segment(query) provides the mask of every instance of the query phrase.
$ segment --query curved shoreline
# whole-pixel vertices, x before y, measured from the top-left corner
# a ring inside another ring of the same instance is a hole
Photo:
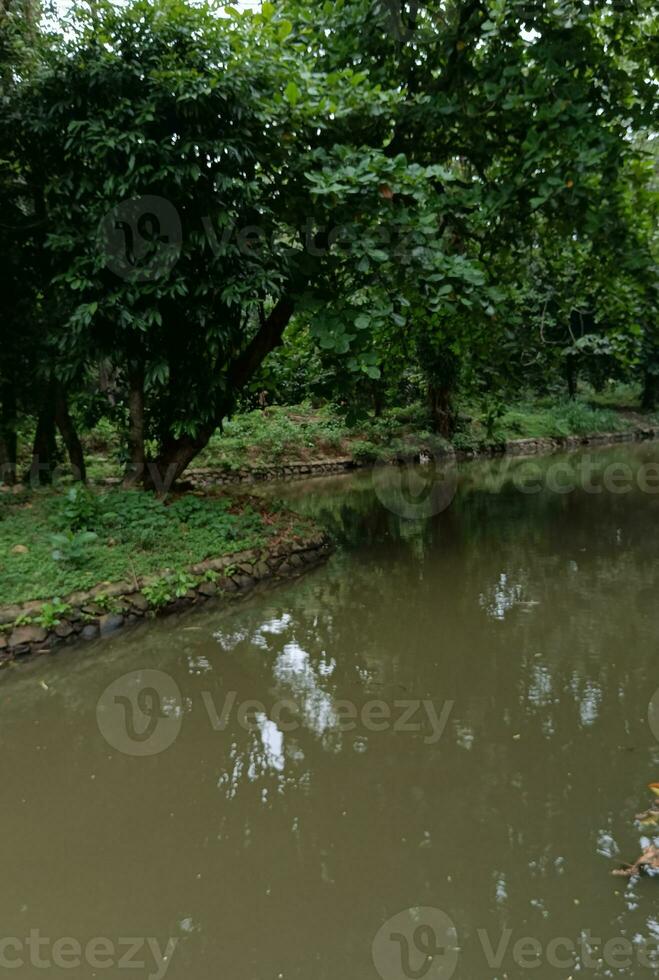
[[[258,467],[245,467],[231,472],[220,467],[191,468],[184,473],[183,482],[196,489],[206,489],[214,486],[305,479],[349,472],[359,469],[371,469],[377,466],[400,463],[419,462],[419,452],[406,457],[402,456],[390,463],[364,461],[349,457],[293,462],[276,466]],[[542,437],[511,440],[498,444],[485,444],[473,450],[429,450],[435,455],[463,461],[509,455],[519,456],[548,454],[590,446],[603,446],[621,443],[648,441],[659,438],[659,427],[636,427],[618,432],[556,437]]]
[[[89,590],[72,593],[63,600],[68,609],[50,626],[38,620],[48,602],[30,601],[19,605],[0,607],[0,667],[18,658],[51,652],[54,648],[80,640],[91,640],[108,635],[150,616],[171,614],[212,599],[231,600],[244,596],[258,584],[267,580],[292,578],[326,559],[331,550],[328,536],[319,530],[302,539],[281,541],[270,547],[257,548],[205,560],[186,569],[196,582],[184,593],[156,606],[148,598],[149,587],[163,578],[165,574],[140,578],[134,581],[101,584]]]
[[[148,601],[148,589],[166,576],[166,572],[128,582],[100,584],[88,591],[72,593],[63,600],[68,609],[55,623],[47,624],[38,620],[48,601],[32,601],[0,607],[0,667],[17,658],[49,652],[63,644],[105,636],[145,618],[172,613],[215,599],[230,600],[244,595],[263,581],[293,577],[324,560],[332,550],[328,536],[320,529],[305,538],[280,542],[269,548],[258,548],[206,560],[189,567],[186,571],[197,580],[184,594],[158,604]],[[231,473],[209,468],[188,471],[185,478],[197,489],[208,489],[218,485],[307,479],[388,465],[419,462],[418,454],[386,464],[358,461],[350,457],[287,464],[279,467],[246,469]],[[463,461],[504,456],[546,455],[593,446],[604,446],[659,439],[659,427],[637,427],[626,431],[562,437],[511,440],[502,444],[483,446],[474,451],[447,450],[441,455]]]

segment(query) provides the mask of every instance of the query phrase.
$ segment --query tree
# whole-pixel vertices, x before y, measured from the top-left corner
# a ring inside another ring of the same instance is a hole
[[[94,364],[111,362],[127,405],[128,483],[176,480],[232,409],[297,314],[321,350],[344,359],[349,378],[377,384],[387,359],[418,358],[425,374],[437,429],[451,435],[454,387],[465,373],[496,362],[507,341],[511,298],[524,284],[509,258],[537,245],[539,221],[547,230],[540,240],[602,242],[618,219],[626,179],[640,153],[626,134],[648,127],[652,96],[650,2],[621,5],[570,1],[428,3],[399,23],[389,3],[354,0],[312,8],[293,0],[243,13],[175,0],[132,0],[125,7],[102,1],[76,9],[64,35],[43,46],[37,69],[21,76],[4,110],[12,167],[19,167],[45,228],[41,302],[47,326],[44,350],[59,391],[76,390]],[[146,439],[158,447],[153,460],[147,461]]]
[[[649,328],[656,299],[648,285],[655,276],[647,246],[648,172],[638,140],[629,137],[652,127],[656,93],[652,38],[656,35],[656,10],[650,1],[624,4],[565,2],[428,2],[410,5],[384,2],[375,5],[367,2],[324,6],[319,10],[299,5],[298,17],[311,35],[323,38],[318,57],[328,70],[350,62],[384,86],[396,79],[406,96],[397,104],[384,151],[443,169],[434,176],[439,193],[435,229],[447,258],[461,256],[471,261],[471,276],[487,277],[491,291],[481,305],[443,281],[445,301],[441,323],[421,305],[412,321],[438,427],[450,432],[452,389],[467,372],[493,383],[493,365],[499,363],[503,381],[514,363],[523,368],[519,347],[546,366],[548,346],[537,329],[529,330],[529,315],[541,323],[552,303],[563,324],[562,368],[572,378],[572,365],[606,360],[631,367],[640,330]],[[524,311],[518,304],[525,294],[532,300],[538,284],[530,279],[526,262],[548,269],[569,253],[591,262],[545,282],[552,301]],[[590,319],[597,304],[598,334],[607,323],[607,337],[571,336],[571,320],[582,315],[577,300],[586,297]]]

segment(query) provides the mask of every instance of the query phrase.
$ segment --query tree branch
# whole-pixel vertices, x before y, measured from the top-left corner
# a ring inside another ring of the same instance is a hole
[[[294,303],[286,297],[279,300],[248,345],[229,367],[228,374],[229,390],[238,390],[248,381],[267,355],[280,343],[284,331],[289,322],[294,311]]]

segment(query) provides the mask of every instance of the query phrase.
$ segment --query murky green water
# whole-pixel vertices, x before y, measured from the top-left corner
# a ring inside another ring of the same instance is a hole
[[[659,744],[648,723],[648,705],[659,683],[658,446],[591,455],[595,472],[584,477],[584,457],[465,466],[451,506],[427,520],[403,520],[382,506],[369,474],[285,488],[295,506],[318,515],[336,535],[338,548],[328,565],[295,582],[261,592],[227,610],[207,609],[9,670],[1,678],[2,815],[0,933],[0,964],[22,961],[14,977],[45,976],[25,940],[38,929],[39,955],[57,977],[165,976],[177,980],[378,980],[458,978],[651,976],[641,943],[659,939],[659,881],[645,878],[632,883],[610,875],[617,859],[633,861],[652,834],[634,826],[634,814],[649,805],[647,783],[659,779]],[[408,908],[421,909],[384,928],[386,921]],[[82,946],[78,965],[75,945],[54,944],[68,936]],[[572,473],[582,488],[563,493]],[[619,492],[626,465],[630,492]],[[589,932],[595,950],[578,946]]]

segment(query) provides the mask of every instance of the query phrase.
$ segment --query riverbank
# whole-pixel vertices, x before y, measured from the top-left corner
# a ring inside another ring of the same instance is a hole
[[[329,554],[328,538],[309,520],[251,497],[183,495],[166,504],[149,495],[118,491],[98,493],[76,489],[63,494],[52,492],[6,494],[0,495],[0,663],[31,653],[46,652],[66,641],[97,638],[146,617],[169,613],[213,599],[238,597],[265,579],[295,575]]]
[[[192,488],[206,491],[214,486],[282,480],[306,479],[350,472],[356,469],[383,465],[410,464],[448,458],[463,461],[508,455],[527,456],[568,451],[588,446],[605,446],[659,438],[659,426],[647,425],[618,431],[550,438],[536,438],[509,440],[501,443],[483,444],[474,449],[454,449],[450,444],[429,440],[418,446],[410,446],[408,450],[401,449],[393,459],[368,461],[348,456],[339,459],[292,462],[280,466],[262,467],[243,467],[234,471],[228,471],[224,468],[192,468],[186,472],[185,483]]]
[[[329,475],[376,464],[398,463],[455,453],[458,459],[513,453],[561,450],[573,444],[643,438],[659,429],[659,416],[640,412],[637,392],[620,389],[604,394],[587,393],[572,401],[548,396],[487,409],[467,403],[458,406],[455,432],[450,443],[431,432],[425,405],[418,403],[384,410],[380,416],[372,415],[349,423],[342,412],[332,405],[314,407],[307,403],[294,406],[275,406],[236,415],[217,433],[183,476],[183,482],[202,489],[210,486]],[[117,460],[121,444],[116,431],[104,423],[89,435],[87,448],[90,478],[101,483],[120,482],[122,469]]]

